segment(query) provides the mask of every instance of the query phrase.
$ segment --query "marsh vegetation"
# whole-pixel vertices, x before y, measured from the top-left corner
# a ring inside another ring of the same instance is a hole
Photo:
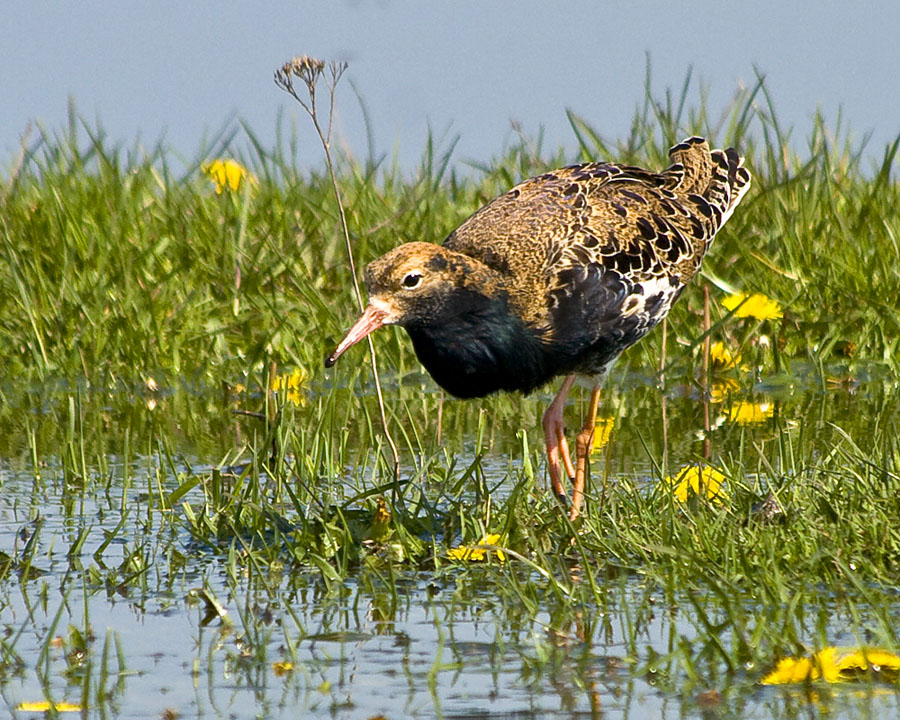
[[[388,422],[401,458],[399,475],[385,440],[367,354],[325,372],[321,364],[357,311],[338,210],[328,170],[298,168],[290,134],[275,148],[262,147],[247,126],[218,138],[180,172],[169,148],[116,147],[73,113],[70,127],[33,138],[11,162],[0,189],[0,351],[5,362],[0,391],[0,693],[14,717],[32,717],[31,702],[70,703],[88,717],[261,716],[403,717],[548,716],[563,710],[594,717],[733,717],[884,716],[897,712],[896,674],[872,669],[851,685],[813,681],[783,688],[760,684],[779,661],[835,646],[896,651],[900,549],[900,313],[898,141],[879,153],[816,118],[804,142],[779,124],[763,83],[738,93],[729,108],[708,108],[688,83],[637,108],[630,136],[610,141],[585,119],[569,113],[579,150],[573,157],[529,137],[479,164],[456,161],[451,144],[429,143],[413,172],[371,152],[363,159],[336,153],[335,169],[356,259],[364,263],[403,241],[439,240],[477,208],[521,179],[570,162],[605,158],[662,168],[667,147],[692,131],[741,149],[754,173],[754,187],[715,242],[701,274],[674,308],[664,334],[658,330],[623,356],[603,397],[585,516],[570,524],[546,489],[539,416],[552,391],[463,403],[444,396],[422,371],[403,332],[383,331],[375,338]],[[709,294],[709,366],[705,372],[704,286]],[[239,137],[253,150],[234,158]]]

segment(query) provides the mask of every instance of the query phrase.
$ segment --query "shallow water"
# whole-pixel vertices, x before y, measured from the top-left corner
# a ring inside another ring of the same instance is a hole
[[[0,682],[3,704],[14,717],[40,717],[40,712],[16,709],[21,703],[50,699],[84,705],[86,717],[147,718],[173,711],[180,717],[373,717],[520,718],[560,716],[617,718],[808,717],[823,713],[835,718],[888,717],[900,714],[900,696],[887,686],[856,685],[807,691],[760,687],[758,680],[768,668],[746,667],[727,672],[710,659],[705,678],[686,682],[684,660],[708,639],[702,620],[683,597],[670,597],[641,574],[613,568],[604,577],[607,604],[564,614],[551,594],[537,595],[535,608],[510,602],[497,588],[498,575],[493,570],[424,570],[363,563],[354,577],[323,585],[319,571],[260,567],[240,556],[206,547],[144,500],[161,485],[171,491],[185,475],[212,467],[234,429],[225,420],[196,427],[182,420],[148,420],[146,398],[121,392],[98,403],[63,386],[20,402],[31,407],[24,432],[8,431],[0,469],[0,550],[21,562],[0,578],[0,628],[4,634]],[[835,422],[844,427],[894,411],[899,400],[891,379],[877,373],[857,373],[853,387],[824,388],[797,372],[789,383],[776,378],[757,384],[756,404],[772,403],[788,426],[825,451]],[[621,421],[615,440],[613,474],[652,485],[645,444],[660,403],[635,401],[627,423]],[[683,427],[699,420],[695,391],[675,385],[667,392],[671,465],[690,460],[700,441]],[[742,425],[729,420],[729,400],[711,407],[715,449],[726,457],[743,432],[764,443],[769,420]],[[501,496],[515,436],[499,433],[483,467],[489,485]],[[864,604],[858,618],[832,613],[825,629],[833,645],[854,645],[867,618]],[[201,416],[205,395],[183,388],[168,392],[169,408]],[[69,409],[81,407],[86,457],[71,456]],[[185,442],[181,452],[139,444],[149,422],[170,442]],[[633,380],[632,394],[660,398],[657,389]],[[209,617],[204,596],[216,599],[228,613]],[[730,643],[730,631],[723,625],[721,642]],[[514,571],[525,582],[529,570]]]

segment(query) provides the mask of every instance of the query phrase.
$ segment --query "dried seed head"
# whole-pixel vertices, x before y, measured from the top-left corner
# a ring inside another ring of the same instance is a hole
[[[324,69],[325,65],[324,61],[304,55],[293,58],[290,64],[293,73],[299,77],[304,77],[304,74],[315,75],[321,73]]]
[[[282,68],[292,75],[301,79],[307,86],[312,91],[319,76],[323,73],[325,66],[324,61],[305,55],[295,57]]]
[[[314,94],[316,82],[324,72],[326,65],[324,61],[306,55],[302,55],[293,58],[281,66],[275,73],[275,83],[293,95],[293,78],[297,77],[303,81],[311,95]]]

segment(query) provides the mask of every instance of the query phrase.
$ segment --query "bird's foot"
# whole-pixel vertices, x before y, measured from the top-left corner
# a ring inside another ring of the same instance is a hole
[[[571,510],[572,502],[571,497],[564,491],[560,493],[554,493],[554,496],[563,508],[567,510]]]
[[[572,481],[575,477],[575,469],[572,464],[565,434],[565,426],[563,418],[563,411],[568,393],[574,381],[574,375],[568,375],[564,381],[560,390],[543,415],[542,424],[544,431],[551,487],[554,495],[561,499],[565,497],[565,504],[569,507],[569,496],[563,484],[562,477],[563,470]]]
[[[555,495],[568,498],[568,494],[563,485],[562,476],[564,471],[571,481],[575,476],[575,469],[570,458],[569,449],[565,434],[565,427],[561,414],[556,412],[552,404],[543,417],[543,426],[545,437],[551,487]]]

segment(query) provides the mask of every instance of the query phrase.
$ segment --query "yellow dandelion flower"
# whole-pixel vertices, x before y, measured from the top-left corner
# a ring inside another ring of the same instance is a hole
[[[728,409],[728,420],[741,425],[759,424],[764,422],[773,416],[774,412],[774,405],[771,403],[755,403],[743,401],[732,404]]]
[[[886,673],[895,677],[900,671],[900,656],[885,650],[877,648],[860,648],[847,651],[845,655],[839,659],[838,666],[843,676],[849,674],[853,676],[857,671],[862,672],[871,671],[877,673]]]
[[[836,653],[835,648],[826,648],[810,658],[783,658],[777,663],[776,668],[762,679],[762,684],[770,685],[777,684],[791,684],[802,683],[821,679],[824,675],[827,682],[835,682],[838,675],[834,661]]]
[[[690,465],[684,467],[674,475],[666,477],[664,482],[672,487],[674,496],[677,501],[684,503],[688,501],[689,497],[701,497],[720,504],[727,495],[723,485],[726,478],[721,472],[709,466]]]
[[[608,443],[614,426],[615,418],[611,416],[604,418],[598,418],[596,421],[592,445],[592,453],[597,452],[604,448]]]
[[[52,703],[48,701],[38,701],[34,702],[23,702],[16,706],[16,711],[31,712],[49,712],[52,710],[58,713],[65,712],[81,712],[82,706],[78,704],[64,702],[56,703]]]
[[[713,367],[717,369],[727,370],[736,367],[740,360],[740,353],[732,352],[722,341],[717,341],[710,346],[710,360]]]
[[[830,683],[852,681],[868,676],[876,676],[895,681],[900,673],[900,656],[879,648],[843,648],[827,647],[808,657],[794,658],[790,657],[781,659],[777,664],[775,669],[764,677],[760,682],[767,685],[804,683],[820,680]]]
[[[758,292],[749,296],[743,293],[738,293],[729,296],[722,300],[722,305],[730,311],[734,311],[734,316],[738,318],[750,317],[760,320],[778,319],[783,317],[782,307],[775,301]]]
[[[242,181],[246,178],[250,179],[250,175],[247,169],[233,159],[217,159],[203,166],[203,172],[209,176],[214,185],[217,194],[221,194],[226,188],[232,191],[237,191],[240,187]]]
[[[500,540],[500,534],[489,534],[482,538],[482,539],[476,546],[459,546],[455,548],[448,549],[447,554],[449,558],[466,561],[480,561],[484,560],[487,554],[491,551],[483,547],[478,547],[481,545],[496,545]],[[505,562],[505,553],[498,549],[496,552],[497,557],[500,562]]]
[[[291,374],[285,374],[274,378],[271,382],[271,390],[275,392],[284,391],[287,401],[296,406],[306,405],[306,398],[303,391],[308,374],[304,367],[296,367]]]

